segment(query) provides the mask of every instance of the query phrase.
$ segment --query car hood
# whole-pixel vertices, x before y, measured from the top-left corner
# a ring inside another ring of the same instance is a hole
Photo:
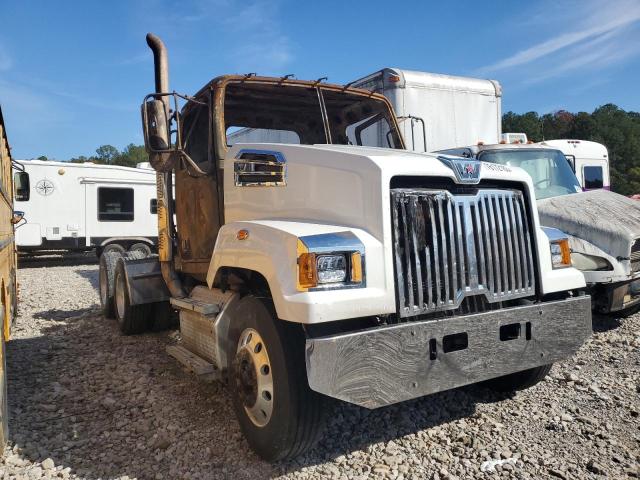
[[[632,245],[640,236],[640,202],[606,190],[591,191],[539,200],[537,201],[541,225],[557,228],[574,237],[590,243],[611,256],[620,260],[629,258]],[[594,253],[581,246],[583,242],[572,242],[572,248],[583,253]]]

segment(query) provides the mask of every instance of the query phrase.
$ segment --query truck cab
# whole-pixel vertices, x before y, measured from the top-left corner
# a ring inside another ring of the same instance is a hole
[[[228,382],[235,414],[248,444],[262,457],[270,461],[297,456],[312,447],[323,429],[329,396],[370,409],[485,380],[494,389],[511,391],[529,387],[544,378],[553,363],[571,356],[591,333],[590,304],[582,274],[571,266],[567,237],[561,231],[540,229],[532,181],[524,171],[447,155],[428,155],[407,151],[392,108],[384,96],[366,90],[314,81],[239,75],[216,77],[192,97],[169,91],[167,52],[159,37],[146,36],[155,58],[156,89],[142,101],[143,131],[151,165],[157,170],[159,256],[140,258],[102,256],[101,288],[124,334],[141,333],[155,324],[169,305],[179,311],[180,341],[167,351],[196,374]],[[297,143],[231,143],[238,129],[275,132],[296,139]],[[175,177],[175,225],[172,205],[173,173]]]

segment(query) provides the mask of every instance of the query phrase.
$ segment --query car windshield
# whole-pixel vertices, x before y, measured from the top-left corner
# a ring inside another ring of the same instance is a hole
[[[564,195],[582,191],[577,179],[564,155],[558,150],[534,149],[529,150],[523,149],[514,149],[512,150],[497,150],[481,152],[478,157],[482,161],[523,168],[532,178],[536,198],[541,199]]]
[[[320,86],[239,82],[227,84],[225,92],[224,107],[225,128],[228,146],[237,143],[265,143],[334,144],[397,148],[403,147],[400,135],[393,120],[392,112],[384,101],[376,98],[344,91],[337,91]]]

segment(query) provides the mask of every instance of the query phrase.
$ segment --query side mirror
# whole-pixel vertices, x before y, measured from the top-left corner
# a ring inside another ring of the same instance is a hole
[[[157,99],[149,99],[144,102],[143,107],[143,124],[145,147],[149,153],[162,153],[171,150],[170,142],[169,125],[168,113],[164,102]]]
[[[158,99],[156,94],[152,94],[145,97],[141,109],[145,148],[149,155],[149,161],[155,170],[163,172],[168,172],[173,169],[179,157],[179,146],[173,145],[171,141],[170,114],[167,110],[167,104],[163,101]]]
[[[11,223],[14,225],[18,224],[20,222],[24,219],[24,212],[22,211],[13,211],[13,215],[11,219]]]

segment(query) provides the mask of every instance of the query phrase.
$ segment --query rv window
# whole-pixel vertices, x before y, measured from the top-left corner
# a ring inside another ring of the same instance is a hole
[[[16,172],[14,175],[15,197],[15,201],[28,201],[30,197],[30,187],[29,174],[26,172]]]
[[[134,221],[134,190],[131,188],[108,188],[102,187],[98,189],[98,221]]]
[[[584,189],[596,189],[603,188],[603,171],[602,167],[598,166],[583,166],[584,184]]]

